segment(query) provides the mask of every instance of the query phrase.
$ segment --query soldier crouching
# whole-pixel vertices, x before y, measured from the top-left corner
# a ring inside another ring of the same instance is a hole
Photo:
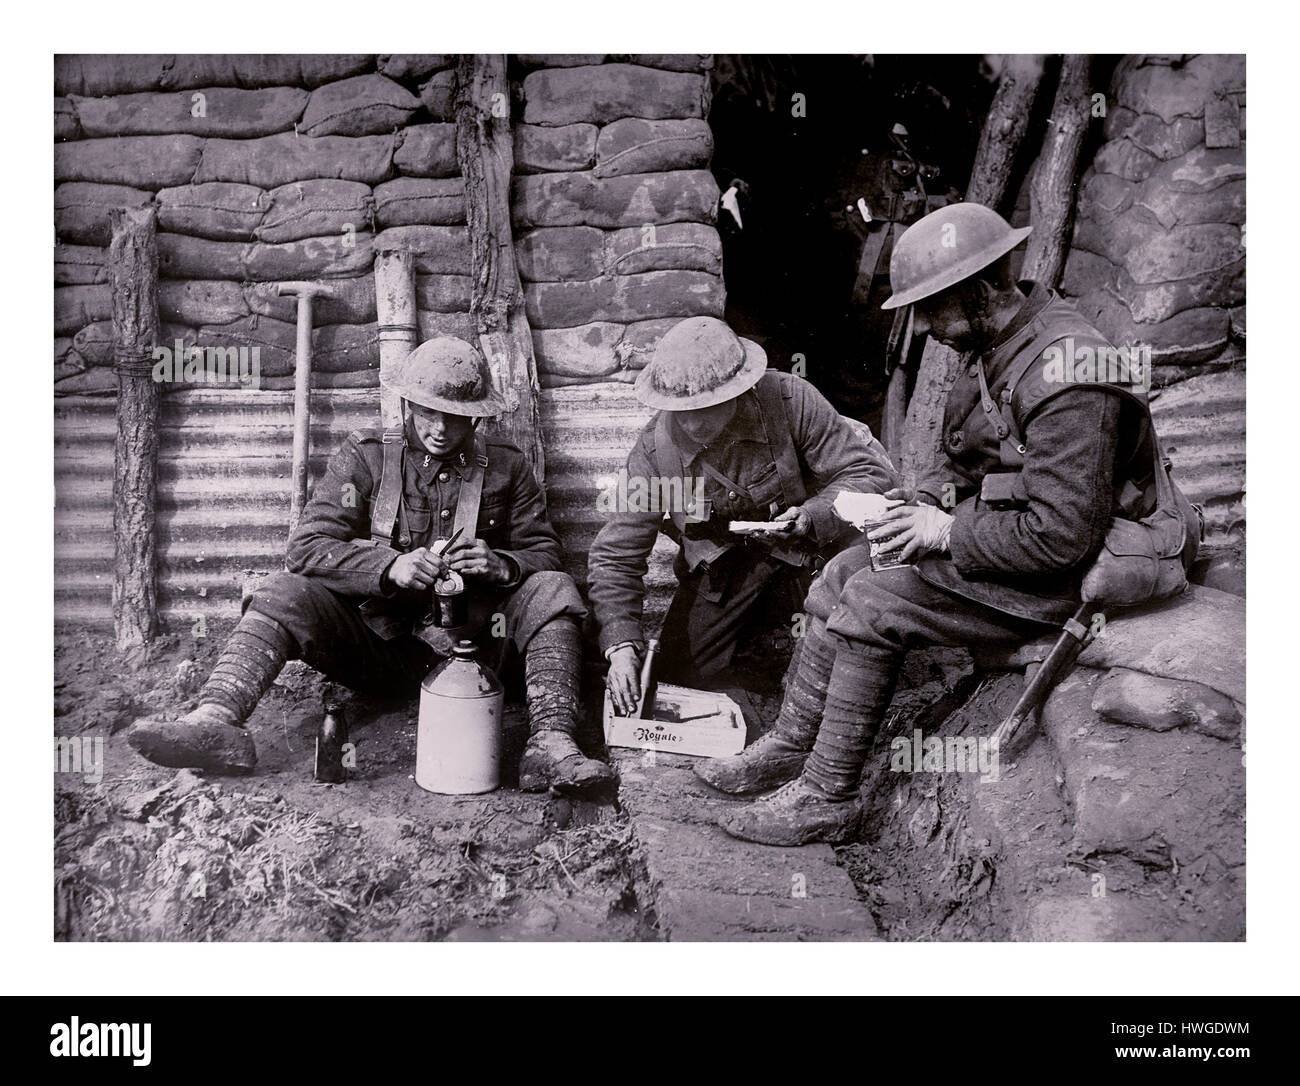
[[[418,682],[461,639],[475,640],[499,669],[522,656],[530,735],[518,769],[521,789],[589,793],[613,781],[611,767],[583,755],[574,741],[580,712],[581,621],[586,611],[574,582],[561,569],[561,546],[546,511],[543,494],[520,449],[503,440],[477,434],[480,420],[505,410],[480,352],[460,339],[440,338],[424,343],[397,367],[389,384],[402,398],[403,427],[399,432],[354,432],[334,456],[287,543],[286,568],[252,594],[193,711],[178,721],[141,718],[127,736],[135,750],[158,764],[224,774],[249,773],[256,766],[256,750],[244,724],[287,660],[299,658],[328,678],[361,692],[387,693]],[[448,610],[439,618],[430,604],[436,597]]]

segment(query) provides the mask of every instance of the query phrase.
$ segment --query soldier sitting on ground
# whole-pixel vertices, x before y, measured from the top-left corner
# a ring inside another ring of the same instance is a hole
[[[508,442],[476,433],[480,420],[505,410],[480,352],[457,338],[426,341],[400,364],[389,384],[402,398],[403,430],[354,432],[332,459],[288,541],[286,568],[253,593],[193,711],[177,721],[144,718],[133,725],[128,740],[137,751],[157,764],[231,774],[252,772],[257,754],[244,723],[288,659],[301,659],[330,679],[359,691],[386,694],[417,683],[462,638],[476,639],[500,668],[512,652],[522,657],[531,734],[520,762],[519,785],[527,791],[588,792],[613,781],[612,768],[581,753],[574,740],[579,716],[580,622],[586,611],[574,582],[561,569],[561,546],[546,513],[542,491],[520,450]],[[464,621],[449,630],[430,616],[435,584],[447,590],[463,586]]]
[[[665,334],[635,386],[639,400],[658,411],[641,433],[625,464],[630,495],[635,480],[649,490],[682,498],[671,506],[614,510],[589,549],[589,595],[600,629],[600,647],[610,662],[607,684],[616,711],[632,713],[640,694],[639,655],[643,651],[642,606],[647,561],[660,531],[680,546],[675,568],[679,584],[662,630],[658,672],[664,680],[698,688],[723,684],[742,630],[752,622],[760,596],[778,580],[795,587],[792,599],[802,600],[815,567],[857,536],[855,531],[834,516],[831,506],[840,490],[876,494],[898,484],[893,466],[866,426],[841,417],[813,386],[799,377],[767,369],[765,352],[758,344],[738,337],[723,321],[708,316],[682,320]],[[786,530],[744,536],[728,531],[729,520],[779,521]]]

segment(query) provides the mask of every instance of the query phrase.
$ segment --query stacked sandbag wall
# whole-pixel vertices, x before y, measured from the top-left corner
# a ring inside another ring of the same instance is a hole
[[[55,393],[114,392],[110,285],[106,264],[110,208],[152,204],[158,209],[159,303],[162,346],[260,347],[260,389],[291,388],[294,361],[296,300],[278,293],[279,282],[329,279],[333,296],[314,303],[314,384],[318,387],[375,387],[379,358],[373,258],[379,248],[402,247],[416,250],[421,334],[469,334],[469,261],[452,110],[454,55],[58,56],[55,68]]]
[[[1116,67],[1107,99],[1102,142],[1081,178],[1073,237],[1061,287],[1117,346],[1149,345],[1154,366],[1152,410],[1181,487],[1206,507],[1208,527],[1214,534],[1235,535],[1244,528],[1246,268],[1246,75],[1244,55],[1128,55]]]
[[[709,169],[713,143],[707,120],[711,57],[700,55],[520,55],[513,58],[522,108],[515,127],[514,236],[541,384],[545,389],[603,382],[632,382],[666,329],[686,316],[723,314],[724,300],[720,241],[714,223],[719,192]]]
[[[1071,252],[1062,285],[1117,343],[1151,345],[1159,386],[1230,366],[1244,358],[1245,305],[1245,57],[1240,55],[1152,56],[1127,56],[1116,69],[1106,105],[1103,140],[1081,181]]]

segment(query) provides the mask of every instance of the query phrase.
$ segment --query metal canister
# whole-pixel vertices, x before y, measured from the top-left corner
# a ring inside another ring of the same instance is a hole
[[[441,794],[474,794],[492,791],[498,786],[501,755],[503,686],[492,671],[477,660],[474,643],[462,640],[454,648],[453,655],[432,669],[422,684],[418,721],[416,783],[424,789]]]

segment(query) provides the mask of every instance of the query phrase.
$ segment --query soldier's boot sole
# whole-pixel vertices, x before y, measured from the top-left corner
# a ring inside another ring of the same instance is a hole
[[[154,763],[165,767],[198,769],[213,775],[246,775],[254,772],[257,762],[255,742],[244,728],[210,719],[193,719],[194,713],[190,717],[169,721],[146,717],[136,721],[128,731],[127,741],[137,753]]]

